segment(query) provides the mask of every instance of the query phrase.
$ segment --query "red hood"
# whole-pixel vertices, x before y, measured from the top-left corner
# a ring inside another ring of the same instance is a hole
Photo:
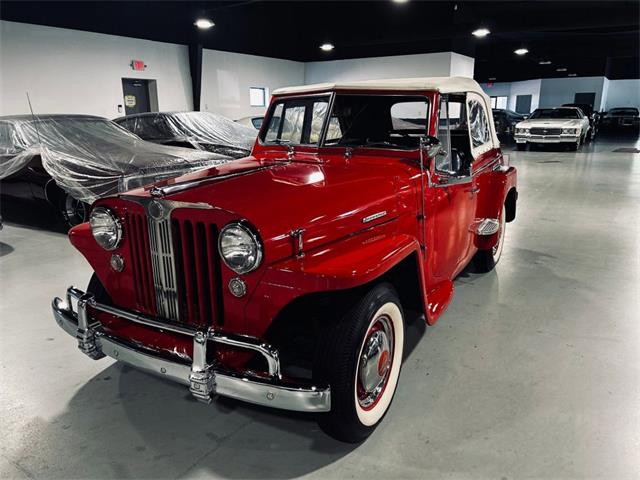
[[[348,161],[341,157],[333,157],[321,162],[316,158],[311,162],[249,157],[210,169],[194,173],[156,184],[155,187],[172,186],[196,180],[205,180],[181,191],[164,195],[164,199],[189,202],[204,202],[248,221],[257,229],[265,245],[266,258],[269,263],[294,254],[294,243],[290,236],[292,230],[304,228],[304,249],[308,250],[395,218],[401,213],[397,193],[409,183],[409,167],[398,158],[355,156]],[[135,190],[129,194],[148,195],[150,188]],[[381,217],[366,223],[362,219],[379,213]]]

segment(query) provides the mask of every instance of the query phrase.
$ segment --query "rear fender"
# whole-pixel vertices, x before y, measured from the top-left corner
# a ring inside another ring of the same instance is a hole
[[[517,183],[517,173],[515,168],[503,166],[492,172],[488,181],[488,185],[483,185],[480,190],[485,189],[490,193],[486,195],[482,195],[477,209],[476,218],[499,218],[503,208],[506,208],[506,221],[512,221],[515,217],[515,204],[517,197],[516,187]],[[474,235],[474,245],[480,250],[486,250],[492,248],[498,240],[499,234],[497,233],[491,235]]]

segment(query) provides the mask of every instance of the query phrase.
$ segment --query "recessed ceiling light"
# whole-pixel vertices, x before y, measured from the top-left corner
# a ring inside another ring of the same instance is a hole
[[[491,33],[487,28],[480,28],[473,31],[472,34],[473,35],[481,38],[486,36]]]
[[[320,46],[320,48],[321,50],[326,51],[331,51],[335,48],[333,44],[329,43],[325,43]]]
[[[543,65],[550,65],[552,62],[548,60],[543,60],[538,62],[540,63],[538,64]]]
[[[569,73],[568,76],[571,77],[575,77],[578,75],[574,73]]]
[[[208,29],[214,26],[215,24],[214,22],[209,19],[205,18],[200,18],[195,21],[194,25],[201,29]]]
[[[514,53],[518,55],[524,55],[528,53],[529,52],[528,49],[524,48],[520,48],[514,51]]]
[[[401,4],[404,3],[408,3],[409,0],[391,0],[394,2],[392,3],[397,3]]]
[[[491,81],[495,81],[496,79],[496,77],[489,77],[488,80]]]
[[[556,71],[559,72],[566,72],[567,70],[568,69],[563,67],[561,68],[557,68]]]

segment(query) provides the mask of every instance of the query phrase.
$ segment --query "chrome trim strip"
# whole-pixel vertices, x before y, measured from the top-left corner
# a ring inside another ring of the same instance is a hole
[[[259,405],[288,410],[306,412],[326,412],[331,410],[331,392],[329,387],[318,387],[305,380],[284,380],[277,376],[264,378],[250,372],[236,372],[223,369],[216,365],[207,365],[206,360],[206,340],[204,348],[194,346],[194,359],[191,365],[158,357],[112,337],[102,330],[98,323],[90,323],[89,318],[85,316],[87,324],[94,335],[96,351],[102,356],[106,355],[125,363],[190,387],[192,394],[199,400],[209,403],[214,395],[219,395],[229,397]],[[79,328],[79,318],[73,311],[70,304],[56,297],[52,303],[53,314],[56,321],[65,332],[76,338]],[[71,287],[68,294],[73,298],[84,297],[84,301],[91,302],[91,296]],[[257,338],[228,335],[220,338],[221,342],[234,341],[238,338],[249,339],[255,344],[260,343]],[[194,340],[199,343],[209,333],[198,332]],[[247,343],[242,343],[241,347],[246,348]]]
[[[368,216],[362,219],[362,223],[368,223],[380,218],[381,218],[387,215],[387,211],[381,211]]]
[[[243,176],[265,170],[272,168],[277,165],[270,165],[238,172],[195,180],[178,183],[163,187],[154,187],[150,190],[150,194],[155,197],[168,195],[192,188],[211,183],[232,178]]]

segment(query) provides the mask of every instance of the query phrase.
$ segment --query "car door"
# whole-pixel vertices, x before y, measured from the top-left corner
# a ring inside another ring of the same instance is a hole
[[[430,209],[427,220],[432,229],[430,237],[432,241],[430,253],[431,267],[434,277],[442,279],[451,279],[465,266],[472,244],[471,228],[474,218],[476,199],[472,178],[470,174],[471,155],[465,94],[444,96],[441,101],[438,136],[447,154],[436,158],[433,177],[434,181],[429,193]]]
[[[471,230],[474,242],[469,251],[467,261],[469,261],[476,252],[477,228],[484,219],[499,220],[502,202],[495,192],[502,191],[503,176],[495,169],[501,165],[499,161],[502,155],[494,136],[490,122],[490,112],[487,104],[482,96],[471,92],[467,97],[467,104],[471,147],[473,159],[471,169],[473,187],[476,197],[475,211],[473,223]]]

